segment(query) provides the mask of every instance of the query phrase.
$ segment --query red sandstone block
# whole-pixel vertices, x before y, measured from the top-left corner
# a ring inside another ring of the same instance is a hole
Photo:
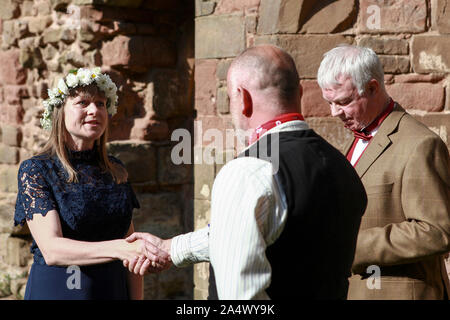
[[[441,83],[434,84],[430,83],[394,83],[386,86],[387,91],[394,100],[407,109],[416,109],[431,112],[435,112],[442,111],[444,107],[444,100],[445,96],[444,92],[444,88]]]
[[[19,62],[20,49],[12,49],[7,51],[0,51],[0,83],[5,84],[21,84],[25,83],[27,75],[25,70]]]
[[[301,112],[304,117],[325,117],[330,116],[330,109],[329,105],[323,98],[321,89],[318,84],[316,80],[303,80],[299,83],[301,83],[303,89],[303,93],[301,101]]]
[[[216,72],[218,64],[218,60],[214,59],[197,59],[195,63],[195,108],[199,116],[204,115],[216,115]]]
[[[7,103],[16,105],[20,103],[23,98],[28,98],[29,96],[29,92],[27,87],[25,86],[13,85],[6,85],[4,89],[4,95]]]
[[[220,0],[217,5],[216,9],[215,10],[215,14],[226,14],[234,12],[247,12],[255,10],[257,10],[260,4],[261,0]]]
[[[176,65],[176,52],[174,47],[167,39],[155,37],[139,36],[132,36],[130,37],[119,35],[111,41],[104,43],[101,53],[104,65],[127,69],[134,72],[146,72],[151,66],[164,67],[170,67]]]
[[[428,82],[435,83],[440,81],[444,79],[444,75],[440,74],[402,74],[400,75],[396,75],[395,78],[395,82],[398,83],[409,83],[424,82]]]

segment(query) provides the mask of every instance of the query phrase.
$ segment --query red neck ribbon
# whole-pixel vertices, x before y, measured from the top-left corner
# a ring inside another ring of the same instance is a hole
[[[304,117],[299,113],[288,113],[279,116],[257,127],[254,131],[250,138],[249,144],[250,143],[251,144],[258,140],[264,133],[273,128],[277,126],[290,121],[299,120],[304,121]]]

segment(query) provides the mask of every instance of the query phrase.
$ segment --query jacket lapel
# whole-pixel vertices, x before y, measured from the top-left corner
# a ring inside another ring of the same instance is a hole
[[[389,116],[384,120],[375,136],[362,155],[355,167],[356,171],[361,179],[365,173],[381,154],[389,147],[391,143],[391,139],[389,137],[396,129],[400,120],[406,112],[401,106],[396,103],[395,107]]]

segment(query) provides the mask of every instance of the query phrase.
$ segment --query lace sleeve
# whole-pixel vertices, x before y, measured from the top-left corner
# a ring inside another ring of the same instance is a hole
[[[14,222],[15,225],[24,224],[26,220],[32,220],[34,214],[40,214],[44,216],[48,213],[47,212],[56,208],[56,204],[52,191],[44,177],[44,173],[37,161],[30,159],[23,162],[20,166],[18,174],[18,192],[15,209]]]

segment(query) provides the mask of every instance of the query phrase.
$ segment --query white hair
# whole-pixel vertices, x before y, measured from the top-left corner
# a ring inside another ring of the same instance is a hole
[[[369,48],[344,44],[336,47],[325,53],[317,74],[318,85],[323,89],[328,88],[333,85],[339,84],[337,79],[341,76],[349,76],[361,96],[364,93],[368,82],[373,79],[377,80],[382,88],[384,88],[384,74],[382,65],[379,59],[373,50]]]

